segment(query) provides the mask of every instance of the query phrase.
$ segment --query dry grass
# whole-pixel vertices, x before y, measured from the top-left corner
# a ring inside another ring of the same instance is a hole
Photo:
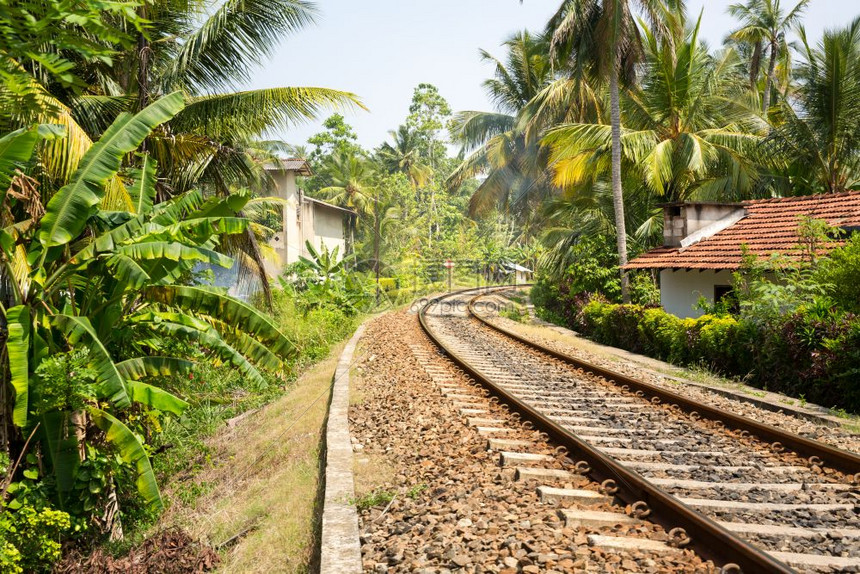
[[[333,348],[330,356],[303,375],[286,395],[211,439],[216,465],[195,476],[194,481],[203,493],[189,505],[176,502],[162,520],[162,525],[179,524],[191,534],[221,548],[223,572],[307,572],[311,570],[318,531],[320,492],[320,454],[323,428],[330,396],[330,385],[339,355],[344,347],[342,343]],[[188,489],[189,484],[169,484],[166,491]]]

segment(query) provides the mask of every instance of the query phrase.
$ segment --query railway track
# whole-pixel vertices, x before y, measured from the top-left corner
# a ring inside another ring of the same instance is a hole
[[[730,573],[809,572],[860,572],[860,523],[859,456],[686,398],[541,346],[495,325],[480,312],[478,303],[488,290],[469,290],[433,299],[418,314],[424,331],[447,356],[500,402],[520,417],[524,425],[542,430],[565,453],[569,468],[563,474],[540,471],[541,457],[528,454],[528,445],[505,444],[502,428],[495,442],[512,463],[524,465],[517,472],[545,481],[538,489],[544,500],[584,502],[594,491],[553,487],[553,478],[575,476],[600,482],[604,500],[612,497],[627,513],[562,512],[571,523],[591,528],[591,544],[623,548],[629,541],[600,535],[602,526],[645,519],[660,523],[670,534],[670,546],[689,546]]]

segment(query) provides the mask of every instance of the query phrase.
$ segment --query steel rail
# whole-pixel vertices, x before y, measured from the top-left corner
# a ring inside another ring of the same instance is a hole
[[[468,363],[469,362],[444,344],[427,323],[426,313],[429,308],[447,298],[473,292],[478,289],[469,289],[431,299],[418,313],[420,325],[431,341],[468,375],[537,428],[546,433],[552,440],[566,448],[570,454],[587,462],[589,467],[586,474],[599,482],[612,479],[620,488],[615,495],[630,505],[643,500],[654,513],[654,519],[668,531],[676,527],[682,527],[691,540],[691,544],[699,554],[725,567],[731,564],[747,574],[787,574],[796,572],[785,564],[733,534],[709,518],[694,510],[632,470],[627,468],[582,440],[571,432],[521,400],[506,391]]]
[[[728,427],[755,435],[762,440],[793,451],[808,458],[817,457],[809,462],[819,465],[826,465],[851,475],[860,474],[860,455],[855,453],[798,435],[784,430],[716,407],[710,406],[665,389],[590,363],[570,355],[541,345],[510,330],[492,323],[476,312],[474,306],[480,296],[472,299],[468,305],[469,314],[488,327],[533,349],[604,379],[622,388],[626,386],[633,392],[641,391],[646,399],[656,398],[668,404],[676,404],[688,414],[695,413],[704,418],[721,422]]]

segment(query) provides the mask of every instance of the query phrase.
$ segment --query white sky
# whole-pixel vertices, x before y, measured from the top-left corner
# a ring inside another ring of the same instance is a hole
[[[321,14],[316,24],[285,40],[273,58],[259,70],[248,88],[287,86],[320,86],[355,92],[370,110],[345,113],[347,121],[355,127],[361,144],[369,148],[377,146],[405,119],[414,87],[423,82],[436,85],[455,111],[472,109],[491,110],[480,83],[492,73],[491,67],[481,63],[478,52],[482,47],[498,57],[504,56],[500,45],[508,35],[522,29],[541,30],[561,0],[473,0],[472,0],[317,0]],[[817,42],[824,29],[845,25],[860,14],[860,0],[812,0],[804,20],[810,39]],[[702,33],[712,46],[717,46],[735,24],[726,12],[726,7],[735,0],[687,0],[691,17],[704,8]],[[320,122],[297,126],[276,136],[294,144],[305,144],[308,137],[320,130]],[[782,0],[786,6],[794,6],[793,0]],[[323,112],[320,121],[330,114]]]

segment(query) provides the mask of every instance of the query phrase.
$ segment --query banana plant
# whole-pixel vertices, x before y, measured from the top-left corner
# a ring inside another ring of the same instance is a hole
[[[263,313],[215,288],[187,284],[197,265],[232,266],[232,260],[219,252],[222,238],[246,232],[249,222],[237,215],[249,199],[247,193],[207,199],[195,190],[156,204],[156,164],[148,154],[135,152],[151,131],[177,114],[185,105],[179,92],[156,101],[136,114],[121,114],[84,156],[67,184],[53,194],[25,197],[8,175],[18,166],[24,169],[40,139],[58,137],[55,128],[34,127],[0,137],[0,174],[6,174],[3,214],[0,259],[0,308],[7,335],[3,376],[15,393],[12,421],[24,437],[33,432],[44,459],[44,468],[55,475],[57,501],[61,509],[72,492],[86,433],[75,432],[74,424],[88,419],[135,474],[138,492],[149,506],[160,509],[163,501],[143,442],[124,421],[126,411],[134,404],[180,416],[188,403],[157,385],[160,377],[187,372],[194,364],[185,358],[164,355],[167,341],[178,337],[191,341],[239,369],[251,381],[263,382],[260,368],[277,371],[294,352],[294,346]],[[95,393],[78,408],[36,408],[45,392],[37,370],[48,357],[75,350],[85,350],[87,365],[96,378]],[[132,211],[108,211],[100,208],[108,185],[118,177],[124,180],[134,203]],[[32,206],[50,195],[41,212]]]

